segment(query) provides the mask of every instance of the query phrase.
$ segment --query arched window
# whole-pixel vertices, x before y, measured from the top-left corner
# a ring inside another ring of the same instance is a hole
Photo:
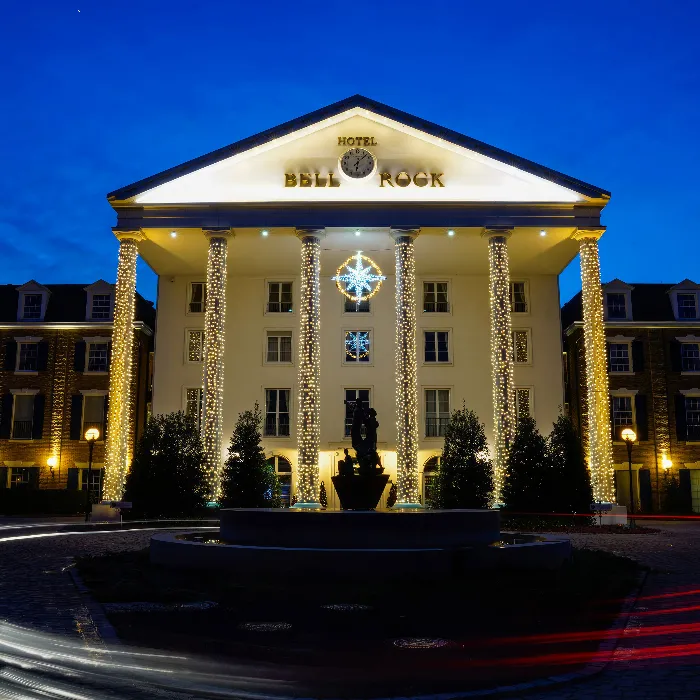
[[[292,477],[292,467],[291,463],[286,457],[279,455],[274,455],[267,460],[267,464],[271,466],[275,469],[281,489],[281,495],[282,507],[289,508],[291,503]]]
[[[427,460],[424,464],[423,469],[423,477],[422,500],[425,507],[432,507],[432,503],[436,476],[436,473],[441,461],[441,455],[435,455]]]

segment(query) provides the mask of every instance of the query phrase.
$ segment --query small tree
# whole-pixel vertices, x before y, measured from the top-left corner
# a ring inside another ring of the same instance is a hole
[[[133,502],[133,513],[147,517],[168,517],[191,516],[206,505],[206,493],[204,469],[204,456],[200,436],[193,418],[181,411],[152,417],[146,425],[143,433],[136,445],[131,469],[126,482],[125,500]]]
[[[281,506],[279,482],[273,466],[268,464],[261,446],[262,437],[261,433],[262,415],[257,402],[254,409],[240,413],[231,440],[224,468],[221,489],[221,507],[246,508],[268,508]]]
[[[548,440],[549,453],[553,472],[548,481],[549,489],[545,488],[544,495],[547,499],[545,503],[546,509],[564,513],[590,513],[590,506],[593,500],[589,470],[586,463],[582,442],[571,419],[561,414],[555,423]]]
[[[323,509],[327,509],[328,502],[327,493],[324,481],[321,481],[319,489],[319,502]]]
[[[483,425],[474,411],[467,409],[464,404],[461,409],[453,411],[446,429],[444,445],[441,462],[435,480],[435,494],[433,498],[433,507],[446,509],[469,508],[488,508],[492,497],[493,487],[492,465],[488,455],[488,446]]]
[[[538,431],[534,419],[528,416],[519,420],[514,441],[507,458],[503,489],[503,499],[507,510],[519,512],[540,512],[552,510],[547,502],[554,476],[546,440]]]

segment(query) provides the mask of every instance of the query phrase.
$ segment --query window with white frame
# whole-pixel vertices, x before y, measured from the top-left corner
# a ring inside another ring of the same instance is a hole
[[[30,471],[28,467],[12,467],[10,473],[10,488],[19,488],[28,487],[30,483]]]
[[[20,341],[18,344],[17,360],[16,371],[23,372],[36,372],[38,369],[38,342],[28,342]]]
[[[529,331],[524,329],[512,330],[512,338],[513,360],[515,364],[526,364],[530,362],[530,352]]]
[[[355,330],[351,331],[346,331],[344,340],[345,350],[345,363],[369,363],[371,359],[371,334],[369,330]]]
[[[34,394],[14,394],[14,400],[12,426],[12,439],[28,440],[32,438],[34,403],[35,398]]]
[[[96,502],[97,498],[101,492],[101,490],[103,479],[103,469],[99,468],[94,468],[90,470],[86,469],[80,469],[80,489],[84,492],[88,490],[88,485],[89,483],[91,501]]]
[[[449,348],[449,331],[424,331],[424,362],[429,363],[449,363],[450,359]]]
[[[448,294],[448,282],[431,282],[423,282],[423,313],[448,313],[450,309]]]
[[[681,345],[681,368],[683,372],[700,372],[700,343],[683,342]]]
[[[623,292],[606,292],[606,300],[607,318],[611,320],[618,319],[627,319],[627,294]]]
[[[109,369],[109,341],[86,341],[86,347],[87,357],[86,372],[97,373],[106,373]]]
[[[22,310],[22,319],[27,320],[37,320],[42,318],[43,294],[39,293],[23,293]]]
[[[614,439],[620,441],[622,437],[621,433],[624,428],[634,428],[634,396],[630,395],[613,395],[611,400],[613,435]]]
[[[290,461],[284,456],[276,455],[271,457],[267,460],[267,464],[274,468],[276,474],[280,485],[280,494],[282,507],[289,508],[291,504],[292,478],[292,466]]]
[[[344,301],[344,313],[369,313],[371,309],[369,299],[364,299],[358,303],[358,302],[346,298]]]
[[[532,413],[532,389],[525,387],[519,387],[515,389],[516,398],[516,402],[515,406],[516,410],[516,419],[519,420],[526,417],[531,417]]]
[[[266,360],[267,363],[281,364],[292,364],[292,330],[287,331],[267,331]]]
[[[425,389],[425,437],[444,437],[445,431],[450,419],[450,389]]]
[[[353,416],[356,404],[359,403],[363,409],[367,410],[371,407],[370,398],[370,389],[345,389],[344,394],[344,437],[350,437],[352,428]],[[362,432],[362,436],[365,437],[365,430],[363,425]]]
[[[99,432],[98,440],[103,441],[105,436],[104,416],[106,396],[102,395],[85,395],[83,402],[83,413],[81,439],[84,439],[87,429],[96,428]]]
[[[111,319],[111,294],[93,294],[92,296],[91,319]]]
[[[264,435],[268,437],[289,437],[290,433],[290,389],[265,389],[265,416]]]
[[[687,437],[687,441],[700,441],[700,396],[685,396],[685,406]]]
[[[513,313],[528,313],[527,287],[525,281],[514,281],[510,283],[509,293],[510,299],[510,308]]]
[[[206,282],[190,282],[188,290],[188,313],[193,314],[204,313],[206,305]]]
[[[435,488],[437,476],[441,461],[441,456],[437,455],[428,459],[423,466],[423,478],[422,501],[423,505],[429,508],[433,506],[435,494]]]
[[[630,342],[610,342],[608,345],[610,373],[627,373],[631,371],[631,363]]]
[[[291,313],[293,310],[292,287],[292,282],[268,282],[268,290],[267,313]]]
[[[185,388],[185,415],[192,417],[199,431],[201,431],[203,404],[203,389],[200,387]]]
[[[187,329],[187,362],[192,363],[200,363],[203,361],[204,343],[204,329]]]
[[[688,293],[678,292],[676,298],[678,317],[679,320],[693,320],[698,318],[698,312],[697,293]]]

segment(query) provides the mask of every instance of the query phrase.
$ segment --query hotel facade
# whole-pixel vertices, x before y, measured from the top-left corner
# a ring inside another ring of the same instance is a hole
[[[285,495],[301,504],[318,503],[320,482],[324,482],[331,507],[339,507],[330,480],[350,443],[347,401],[360,400],[378,411],[380,456],[397,487],[398,503],[415,504],[429,502],[431,471],[437,466],[450,411],[465,404],[485,423],[498,489],[518,414],[532,413],[541,431],[549,431],[564,401],[558,274],[581,252],[590,416],[587,443],[596,499],[609,502],[614,495],[603,314],[597,242],[604,231],[599,217],[610,196],[606,191],[358,95],[111,193],[108,198],[118,217],[114,233],[120,242],[106,455],[105,498],[120,499],[128,466],[124,444],[132,367],[126,341],[132,324],[137,255],[141,255],[158,276],[158,318],[154,360],[153,413],[184,410],[198,419],[204,440],[210,498],[217,499],[222,464],[238,414],[259,404],[264,416],[264,449],[286,484]]]

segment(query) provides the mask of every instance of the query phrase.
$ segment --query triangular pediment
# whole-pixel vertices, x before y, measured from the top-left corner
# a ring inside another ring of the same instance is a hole
[[[108,196],[112,202],[129,202],[145,205],[216,203],[335,202],[494,202],[563,203],[607,200],[609,193],[531,162],[368,99],[357,96],[293,121],[112,193]],[[351,178],[343,174],[340,159],[348,150],[359,147],[367,151],[375,166],[365,178]]]
[[[700,286],[691,280],[687,278],[683,280],[683,281],[669,289],[669,292],[674,292],[687,290],[691,291],[695,291],[700,290]]]

